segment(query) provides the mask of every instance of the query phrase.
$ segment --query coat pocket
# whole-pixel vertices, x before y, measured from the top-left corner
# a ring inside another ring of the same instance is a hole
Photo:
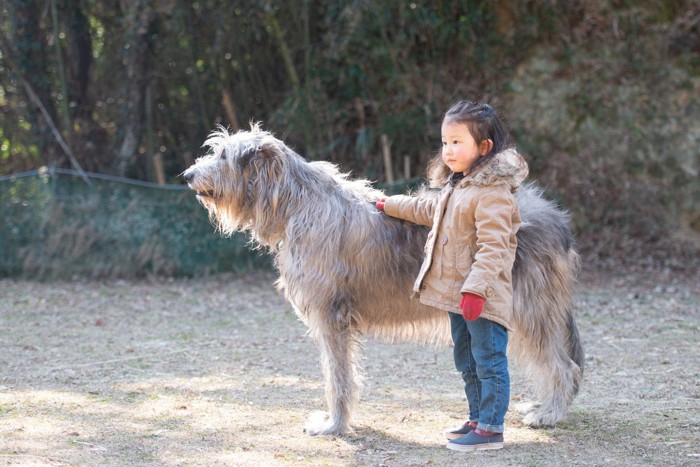
[[[459,286],[460,290],[469,275],[471,271],[473,262],[474,260],[471,247],[467,244],[459,245],[456,256],[456,269],[458,273],[460,283]]]
[[[433,262],[434,274],[438,279],[442,280],[444,275],[447,273],[446,269],[448,269],[450,261],[449,254],[449,247],[448,245],[449,241],[448,236],[444,234],[440,234],[436,240],[433,255]]]

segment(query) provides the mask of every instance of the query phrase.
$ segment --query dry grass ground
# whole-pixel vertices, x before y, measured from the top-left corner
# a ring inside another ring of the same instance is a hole
[[[0,464],[45,465],[460,465],[699,465],[700,457],[700,289],[696,281],[679,281],[669,274],[648,278],[640,274],[624,278],[584,276],[577,297],[577,316],[588,355],[585,382],[567,421],[554,429],[534,430],[522,426],[520,415],[512,409],[507,418],[505,450],[465,455],[444,449],[444,429],[462,424],[466,405],[448,348],[366,343],[366,387],[353,435],[342,437],[311,437],[302,432],[308,413],[325,407],[317,353],[288,304],[272,289],[272,276],[260,274],[245,278],[226,276],[193,280],[138,282],[80,282],[46,283],[0,280]],[[515,371],[512,408],[527,393],[525,384]]]

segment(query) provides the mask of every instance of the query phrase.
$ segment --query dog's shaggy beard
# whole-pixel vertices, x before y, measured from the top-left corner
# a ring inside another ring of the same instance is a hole
[[[216,227],[217,231],[226,236],[229,236],[250,224],[250,215],[246,215],[245,205],[241,202],[244,198],[241,193],[236,193],[235,190],[223,190],[221,184],[228,180],[221,176],[223,172],[217,171],[217,176],[207,180],[201,180],[200,184],[207,187],[206,190],[198,190],[197,197],[198,201],[207,209],[210,220]]]

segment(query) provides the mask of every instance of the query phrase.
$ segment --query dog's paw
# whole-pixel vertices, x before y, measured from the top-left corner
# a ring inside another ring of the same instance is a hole
[[[544,428],[553,426],[563,418],[554,413],[549,412],[540,410],[533,410],[525,415],[523,422],[526,425],[535,428]]]
[[[341,435],[349,433],[349,429],[346,424],[339,420],[333,420],[327,413],[319,411],[320,412],[315,412],[310,415],[304,430],[307,434],[314,436],[321,435]]]
[[[521,415],[525,415],[533,412],[541,406],[541,404],[537,402],[527,401],[521,401],[513,404],[514,409]]]

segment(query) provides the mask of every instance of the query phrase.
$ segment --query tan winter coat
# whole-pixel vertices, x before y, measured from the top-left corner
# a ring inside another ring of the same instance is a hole
[[[448,311],[461,314],[460,303],[462,293],[469,292],[486,298],[482,317],[496,322],[511,330],[512,300],[512,270],[517,246],[516,233],[520,225],[520,214],[513,193],[529,173],[527,164],[514,149],[506,149],[484,163],[452,187],[448,181],[437,198],[429,199],[399,195],[388,198],[383,211],[388,215],[432,227],[425,246],[425,259],[413,288],[422,303]]]

